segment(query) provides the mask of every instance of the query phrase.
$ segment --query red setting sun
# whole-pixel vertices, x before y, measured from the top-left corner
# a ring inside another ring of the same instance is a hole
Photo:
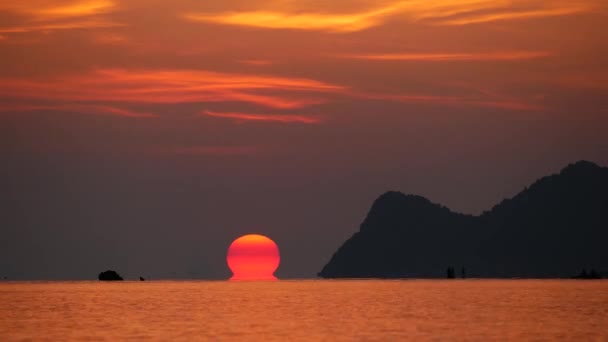
[[[255,234],[249,234],[240,237],[233,241],[228,249],[227,258],[227,263],[233,274],[230,280],[276,280],[274,273],[279,266],[280,258],[279,249],[275,242],[266,236]]]

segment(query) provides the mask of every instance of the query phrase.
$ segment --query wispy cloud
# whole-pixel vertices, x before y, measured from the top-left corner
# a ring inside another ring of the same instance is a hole
[[[441,95],[419,94],[380,93],[368,92],[352,92],[350,95],[357,98],[380,101],[386,101],[406,103],[420,103],[424,104],[454,107],[476,107],[504,109],[516,111],[538,111],[546,109],[543,105],[522,100],[500,94],[482,94],[472,93],[465,95]]]
[[[237,122],[272,122],[286,124],[318,124],[323,120],[319,116],[288,113],[292,110],[347,98],[363,101],[381,101],[467,107],[488,107],[515,110],[540,110],[542,106],[518,99],[489,93],[469,92],[444,92],[449,95],[433,94],[403,94],[396,92],[380,92],[352,88],[317,80],[252,74],[238,74],[196,70],[148,70],[103,69],[87,73],[49,78],[0,78],[0,98],[8,98],[23,110],[55,110],[134,117],[155,117],[152,113],[140,112],[125,108],[154,104],[174,105],[188,103],[192,104],[221,103],[233,106],[237,104],[247,104],[274,110],[282,110],[278,113],[235,110],[202,112],[205,116],[231,120]],[[19,110],[15,105],[0,104],[0,111]],[[34,106],[30,103],[46,103]]]
[[[262,122],[273,122],[286,124],[290,123],[313,124],[317,124],[321,122],[320,118],[314,116],[290,114],[264,114],[254,113],[232,112],[223,112],[205,111],[201,113],[206,116],[229,119],[231,119],[237,122],[255,121]]]
[[[592,9],[588,4],[563,4],[553,7],[548,6],[543,8],[512,11],[507,10],[503,11],[498,11],[494,13],[482,14],[469,14],[451,19],[439,20],[439,25],[462,25],[477,24],[491,22],[511,20],[539,18],[562,16],[576,14],[586,12]]]
[[[468,53],[397,53],[375,54],[355,54],[337,55],[340,58],[370,60],[387,61],[412,61],[433,62],[456,61],[510,61],[534,59],[550,57],[555,54],[545,51],[508,51],[506,52],[490,52]]]
[[[14,12],[42,20],[47,20],[51,18],[61,18],[87,16],[111,12],[117,5],[114,1],[106,0],[75,0],[70,1],[62,0],[56,0],[52,1],[46,0],[29,0],[27,1],[7,1],[0,4],[0,11],[5,11]]]
[[[58,105],[60,110],[67,103],[83,103],[96,104],[100,103],[169,104],[222,102],[229,103],[247,103],[274,109],[295,109],[326,102],[325,95],[341,91],[344,87],[310,79],[255,75],[222,73],[196,70],[139,70],[106,69],[84,74],[42,79],[0,78],[0,96],[15,99],[20,99],[26,103],[32,100],[52,102]],[[127,112],[112,111],[107,107],[106,111],[127,116]]]
[[[180,147],[167,147],[159,148],[156,150],[162,154],[170,154],[192,156],[233,156],[254,155],[260,153],[260,148],[256,146],[184,146]]]
[[[590,91],[598,91],[603,92],[608,91],[608,70],[594,70],[593,72],[578,70],[574,71],[547,75],[548,74],[543,74],[529,75],[528,78],[530,82],[546,84],[560,87],[561,88],[566,88]]]
[[[132,110],[109,105],[87,104],[44,104],[40,105],[20,104],[12,104],[8,105],[0,105],[0,112],[28,112],[47,111],[70,112],[107,115],[135,118],[151,118],[158,117],[158,115],[151,113]]]
[[[81,1],[43,8],[33,8],[25,9],[25,11],[32,13],[42,20],[46,20],[49,18],[59,18],[76,17],[96,15],[110,12],[116,5],[113,1],[105,0],[89,0],[87,1]]]
[[[119,27],[124,25],[110,21],[100,20],[83,20],[79,21],[73,21],[62,23],[51,23],[36,25],[25,25],[5,27],[0,27],[0,33],[19,33],[55,31],[78,29],[89,29],[100,28]]]
[[[247,59],[243,60],[240,60],[239,63],[247,65],[260,66],[266,66],[274,64],[274,62],[270,60],[258,59]]]
[[[183,18],[191,21],[227,25],[272,29],[311,30],[316,31],[339,32],[343,33],[360,31],[379,25],[392,18],[396,20],[406,20],[410,22],[420,22],[432,25],[463,25],[510,20],[561,16],[575,14],[589,11],[594,7],[587,4],[558,1],[480,0],[459,0],[445,1],[407,0],[385,2],[383,6],[377,6],[375,2],[370,1],[368,9],[339,13],[317,11],[313,12],[304,10],[295,4],[289,10],[279,11],[269,8],[276,7],[269,3],[267,10],[217,12],[193,12],[184,14]]]
[[[348,32],[359,31],[382,23],[381,18],[397,11],[402,7],[402,3],[398,2],[386,6],[365,11],[346,14],[316,13],[294,13],[267,11],[251,11],[220,13],[193,13],[185,14],[184,18],[192,21],[263,28],[287,29],[302,30],[316,30],[342,32]]]
[[[9,12],[18,19],[9,25],[4,25],[0,24],[0,33],[16,33],[45,32],[78,29],[85,29],[115,27],[124,25],[114,21],[105,15],[114,11],[117,7],[115,2],[107,0],[83,0],[79,1],[10,1],[0,4],[0,11]]]
[[[95,41],[101,44],[112,45],[121,45],[129,43],[129,39],[125,36],[120,34],[114,33],[103,32],[96,35],[95,36]]]

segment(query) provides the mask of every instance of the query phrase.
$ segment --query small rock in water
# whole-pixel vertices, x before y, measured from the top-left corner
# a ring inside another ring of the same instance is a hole
[[[103,272],[102,272],[98,275],[98,279],[101,281],[120,281],[124,280],[116,271],[112,270],[108,270]]]

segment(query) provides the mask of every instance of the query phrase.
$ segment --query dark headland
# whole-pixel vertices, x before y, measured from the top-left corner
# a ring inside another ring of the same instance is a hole
[[[319,273],[323,278],[446,278],[446,269],[454,274],[454,268],[471,277],[489,277],[510,278],[515,277],[536,278],[571,277],[581,274],[581,270],[592,270],[600,275],[608,269],[608,169],[586,161],[580,161],[563,169],[560,173],[542,178],[511,199],[507,199],[479,216],[459,214],[419,196],[388,192],[380,196],[373,204],[359,231],[343,243]]]

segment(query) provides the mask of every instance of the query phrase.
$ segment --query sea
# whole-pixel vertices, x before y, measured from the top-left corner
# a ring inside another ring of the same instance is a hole
[[[409,341],[608,341],[608,280],[487,280],[465,279],[460,280],[284,280],[264,282],[200,281],[90,282],[0,282],[0,341],[140,340],[176,341],[223,340],[266,341]]]

